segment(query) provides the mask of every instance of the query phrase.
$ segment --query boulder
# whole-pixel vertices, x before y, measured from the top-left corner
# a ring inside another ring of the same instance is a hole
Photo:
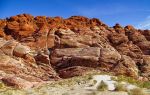
[[[133,42],[133,43],[137,43],[145,41],[147,41],[147,40],[144,35],[143,36],[140,32],[136,31],[136,32],[128,35],[129,40]]]
[[[140,63],[140,62],[142,58],[143,53],[139,47],[131,42],[127,43],[124,43],[120,45],[116,46],[117,51],[121,54],[124,55],[130,56],[136,63]]]
[[[148,41],[150,41],[150,30],[144,30],[140,32],[142,33],[140,34],[143,34]]]
[[[114,74],[125,75],[136,78],[138,77],[138,69],[135,63],[129,56],[124,55],[123,54],[121,59],[115,66],[112,70],[114,72],[116,73]]]
[[[100,54],[100,48],[96,47],[92,47],[88,48],[74,48],[60,49],[56,49],[52,52],[51,57],[51,64],[52,64],[58,67],[65,68],[71,66],[69,67],[74,66],[87,66],[85,67],[89,66],[88,67],[92,66],[94,67],[98,65],[99,58]]]
[[[18,43],[18,42],[14,40],[11,40],[9,41],[2,46],[1,49],[6,55],[13,56],[13,53],[14,49]]]
[[[18,77],[4,77],[6,78],[2,78],[2,81],[9,86],[12,86],[18,88],[24,88],[25,89],[33,87],[33,83],[30,82],[25,80]]]
[[[109,41],[114,45],[118,45],[122,43],[127,43],[128,41],[128,37],[123,34],[115,33],[111,34],[108,36]]]
[[[13,51],[13,55],[19,57],[23,57],[27,54],[30,53],[30,48],[26,46],[22,45],[20,43],[18,44],[17,45],[14,49]]]
[[[150,42],[148,41],[145,41],[137,43],[137,45],[145,55],[149,55],[150,53]]]
[[[88,48],[73,48],[59,49],[55,49],[53,52],[54,55],[59,57],[66,56],[88,56],[99,57],[100,55],[100,48],[96,47],[90,47]]]
[[[112,47],[111,46],[107,46],[107,48],[102,48],[101,51],[99,60],[100,64],[99,68],[104,71],[110,71],[112,67],[116,64],[117,64],[117,62],[121,59],[121,55]]]
[[[101,49],[100,58],[101,63],[102,62],[115,64],[121,59],[121,55],[118,53],[120,52],[118,52],[113,48],[103,48]]]

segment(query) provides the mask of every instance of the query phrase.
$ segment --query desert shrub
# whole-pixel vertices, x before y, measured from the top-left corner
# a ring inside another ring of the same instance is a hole
[[[100,91],[104,91],[108,90],[108,85],[103,81],[102,80],[98,86],[97,85],[97,90]]]
[[[150,81],[145,81],[147,82],[142,82],[140,86],[140,87],[145,88],[146,88],[150,89]]]
[[[115,83],[115,91],[127,91],[126,87],[122,84],[121,83],[117,83],[116,85]]]
[[[135,88],[129,91],[129,95],[145,95],[145,94],[141,88]]]
[[[61,95],[69,95],[69,93],[64,93]]]
[[[88,77],[88,81],[89,80],[93,79],[93,75],[89,75]]]
[[[95,80],[93,80],[93,84],[96,84],[98,82]]]
[[[127,82],[131,84],[135,85],[142,88],[150,88],[150,81],[143,81],[135,80],[134,78],[121,75],[119,76],[116,77],[118,78],[113,78],[111,79],[119,82],[123,82],[121,81]]]
[[[0,88],[4,88],[4,84],[0,82]]]
[[[117,77],[117,81],[122,82],[120,81],[124,81],[132,84],[138,84],[138,81],[130,77],[126,77],[126,76],[121,75]]]
[[[97,82],[98,81],[94,80],[90,83],[89,87],[90,85],[90,87],[95,85]]]

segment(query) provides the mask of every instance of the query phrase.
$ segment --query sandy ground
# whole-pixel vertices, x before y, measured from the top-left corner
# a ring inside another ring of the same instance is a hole
[[[111,76],[107,75],[94,75],[92,79],[87,79],[89,80],[82,78],[84,79],[77,78],[76,80],[76,78],[68,80],[69,79],[55,82],[50,82],[41,86],[35,88],[22,90],[18,89],[0,89],[0,95],[128,95],[128,93],[127,92],[115,91],[111,91],[115,89],[115,85],[116,81],[111,80]],[[96,89],[98,85],[101,81],[104,81],[108,86],[108,90],[110,91],[99,91]],[[124,82],[121,83],[125,84],[129,89],[132,89],[136,86],[128,84]],[[94,80],[98,81],[97,82],[91,86],[91,82]]]

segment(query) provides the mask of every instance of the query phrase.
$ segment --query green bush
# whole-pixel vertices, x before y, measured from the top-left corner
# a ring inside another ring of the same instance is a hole
[[[97,88],[98,91],[104,91],[108,90],[108,85],[103,81],[101,81]]]
[[[145,81],[147,82],[142,82],[142,85],[141,83],[140,87],[145,88],[146,88],[150,89],[150,81]]]
[[[116,86],[115,91],[127,91],[126,87],[122,84],[121,83],[117,83],[116,85],[115,83],[115,88]]]
[[[0,89],[4,88],[4,84],[0,82]]]
[[[144,82],[146,81],[140,81],[136,80],[131,77],[126,77],[128,76],[119,75],[121,76],[117,76],[117,78],[113,78],[111,79],[118,82],[122,82],[123,81],[137,86],[143,88],[150,88],[150,81]]]

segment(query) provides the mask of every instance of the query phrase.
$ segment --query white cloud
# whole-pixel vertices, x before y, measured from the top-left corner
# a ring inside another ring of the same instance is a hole
[[[141,29],[150,29],[150,16],[147,16],[145,20],[136,26],[136,28]]]

